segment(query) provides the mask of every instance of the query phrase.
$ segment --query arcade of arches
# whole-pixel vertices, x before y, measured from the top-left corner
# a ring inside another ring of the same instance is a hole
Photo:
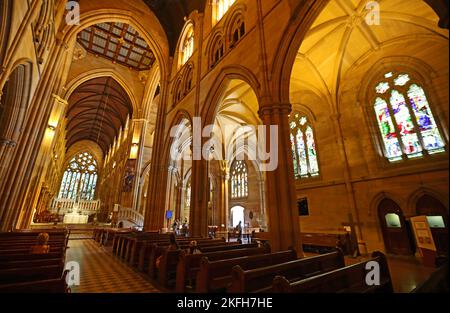
[[[449,149],[448,28],[448,1],[398,0],[379,1],[379,11],[371,12],[366,0],[302,1],[283,0],[175,1],[169,5],[150,0],[79,0],[71,12],[67,9],[65,0],[2,0],[0,10],[0,232],[57,225],[85,229],[96,226],[166,232],[186,232],[191,236],[233,236],[240,220],[244,233],[265,232],[274,252],[294,247],[303,256],[303,234],[349,235],[350,255],[367,255],[376,250],[392,255],[418,255],[411,217],[427,216],[438,254],[448,252],[448,153]],[[79,23],[68,22],[79,9]],[[378,14],[379,21],[368,21],[369,14]]]

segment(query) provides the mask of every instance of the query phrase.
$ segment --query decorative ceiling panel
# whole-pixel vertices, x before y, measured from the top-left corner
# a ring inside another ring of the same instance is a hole
[[[155,61],[155,57],[149,46],[134,28],[127,24],[119,23],[100,23],[87,28],[80,32],[78,36],[78,42],[89,52],[108,59],[114,62],[138,71],[149,70]]]

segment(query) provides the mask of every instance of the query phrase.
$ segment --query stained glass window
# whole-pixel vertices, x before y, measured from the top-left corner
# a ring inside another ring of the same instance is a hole
[[[317,152],[315,144],[314,133],[312,127],[308,121],[307,117],[298,113],[292,113],[290,123],[291,131],[291,142],[294,164],[294,171],[296,178],[305,178],[319,175],[319,170]]]
[[[378,83],[375,89],[377,95],[374,101],[374,108],[377,121],[383,141],[385,150],[385,154],[389,161],[393,162],[404,159],[420,157],[445,151],[445,144],[430,108],[428,100],[424,90],[412,78],[409,74],[390,72],[384,75],[383,81]]]
[[[248,197],[248,170],[247,165],[245,161],[235,161],[232,166],[230,171],[231,175],[230,179],[231,181],[231,195],[232,199],[244,198]]]
[[[64,172],[58,197],[61,199],[84,200],[94,200],[97,181],[98,176],[97,171],[97,162],[89,153],[85,152],[77,155],[70,161],[65,172]]]

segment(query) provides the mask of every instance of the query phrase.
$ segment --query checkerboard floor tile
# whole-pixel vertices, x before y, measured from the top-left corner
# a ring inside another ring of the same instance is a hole
[[[124,263],[114,258],[110,251],[102,247],[99,247],[97,243],[90,238],[85,240],[70,240],[66,258],[66,262],[75,261],[79,263],[80,267],[80,285],[71,287],[72,293],[157,293],[161,292],[150,283],[144,275],[139,273]]]

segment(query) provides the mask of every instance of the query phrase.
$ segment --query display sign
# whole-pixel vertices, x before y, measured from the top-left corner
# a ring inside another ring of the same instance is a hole
[[[411,218],[411,223],[414,231],[417,247],[421,249],[426,249],[436,251],[436,247],[433,238],[428,222],[427,216],[417,216]]]

